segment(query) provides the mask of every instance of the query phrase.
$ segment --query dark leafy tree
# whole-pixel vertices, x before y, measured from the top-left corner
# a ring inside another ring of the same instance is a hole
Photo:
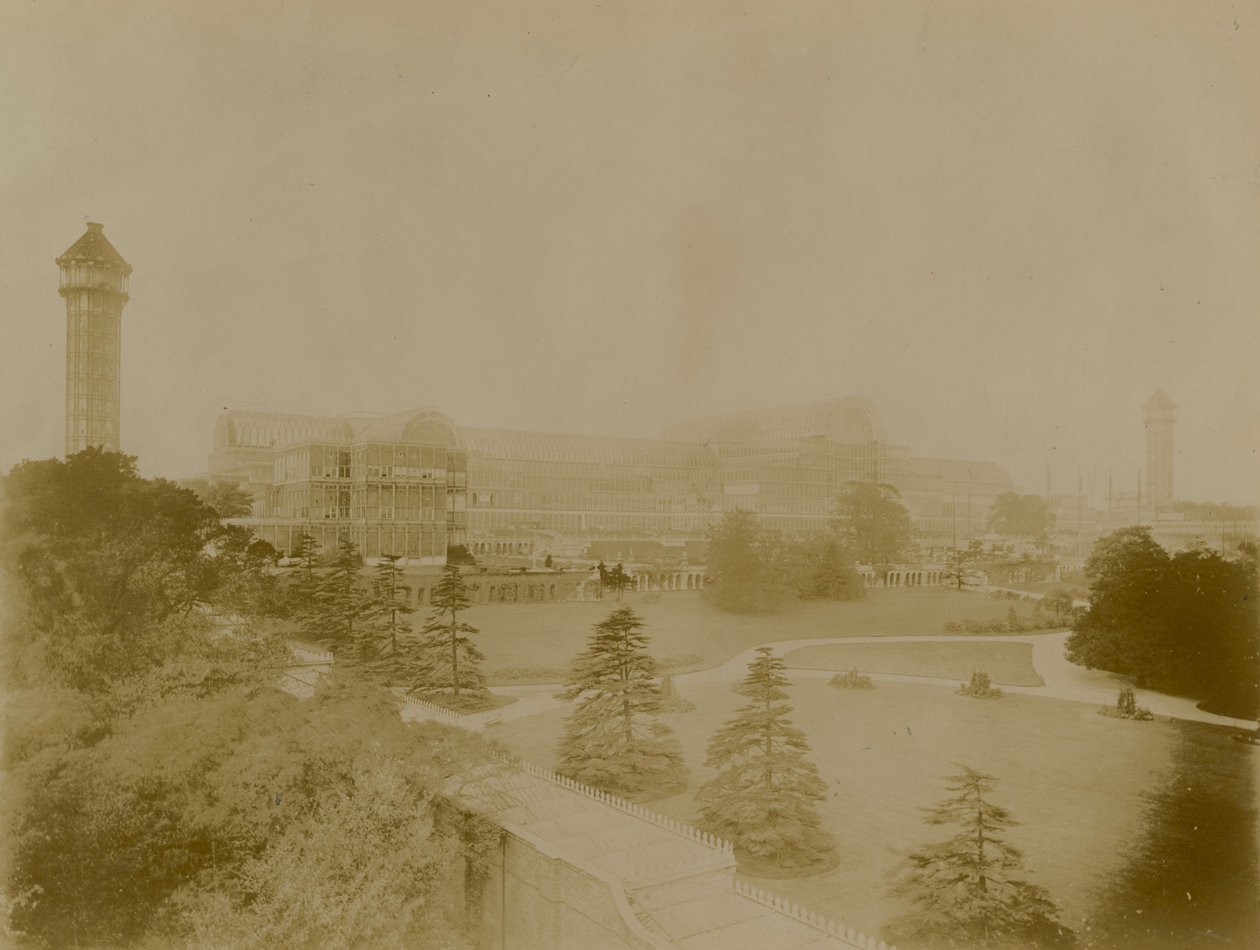
[[[604,583],[608,588],[616,592],[618,602],[622,601],[622,595],[624,591],[633,585],[634,581],[632,576],[627,572],[622,564],[618,563],[614,568],[606,572]]]
[[[580,781],[625,796],[640,798],[675,792],[686,785],[680,745],[670,729],[654,717],[662,710],[663,691],[657,681],[658,665],[647,651],[648,637],[642,632],[643,622],[629,607],[620,607],[595,626],[586,649],[575,658],[559,697],[574,703],[560,742],[558,771]]]
[[[795,591],[789,566],[777,537],[760,526],[753,513],[742,508],[724,515],[722,521],[710,531],[705,597],[720,609],[737,613],[766,613],[778,610]]]
[[[416,688],[429,693],[447,695],[454,706],[476,708],[488,705],[490,697],[485,685],[481,664],[484,658],[470,637],[479,631],[460,617],[473,605],[459,566],[447,564],[431,595],[431,613],[422,628],[412,678]]]
[[[1084,567],[1091,584],[1090,609],[1079,620],[1067,643],[1067,657],[1072,663],[1134,676],[1138,687],[1146,686],[1150,678],[1166,671],[1173,660],[1173,626],[1169,606],[1170,557],[1143,526],[1131,526],[1116,531],[1098,541]]]
[[[948,777],[950,797],[926,811],[926,823],[955,829],[952,837],[909,854],[908,867],[892,893],[913,902],[915,909],[886,927],[886,936],[908,945],[932,948],[1014,948],[1062,947],[1076,944],[1073,934],[1056,921],[1057,910],[1043,889],[1023,879],[1023,854],[1006,840],[1005,832],[1016,823],[1007,810],[987,800],[998,780],[964,765],[962,773]]]
[[[914,545],[914,528],[908,511],[901,501],[899,491],[892,485],[869,482],[849,482],[843,487],[837,502],[836,526],[844,543],[852,548],[861,562],[872,565],[885,565],[899,562],[910,556]]]
[[[98,692],[142,670],[159,668],[180,650],[180,636],[199,637],[196,608],[211,606],[240,571],[253,571],[258,565],[247,557],[233,558],[245,544],[243,536],[227,527],[191,492],[162,479],[140,479],[133,457],[91,448],[65,459],[23,462],[4,478],[3,556],[21,588],[25,624],[13,662],[31,667],[74,689]]]
[[[826,789],[814,764],[807,758],[810,748],[803,732],[787,719],[792,707],[786,702],[788,682],[782,661],[767,647],[761,647],[735,691],[749,700],[710,740],[706,765],[718,770],[718,774],[699,789],[700,827],[735,843],[736,853],[752,864],[799,869],[829,864],[834,854],[834,842],[821,825],[815,804],[825,798]]]
[[[449,564],[467,566],[476,566],[476,561],[475,557],[464,544],[448,545],[446,556],[446,563]]]

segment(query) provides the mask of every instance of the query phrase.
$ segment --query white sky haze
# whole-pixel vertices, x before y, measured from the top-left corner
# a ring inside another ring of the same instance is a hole
[[[1260,7],[1231,2],[925,3],[729,3],[92,2],[0,0],[0,282],[6,335],[0,362],[0,466],[62,452],[65,318],[53,262],[95,220],[135,269],[124,324],[122,445],[148,473],[181,477],[203,469],[215,418],[224,406],[327,413],[436,406],[466,425],[655,436],[677,418],[853,394],[867,396],[883,411],[890,439],[919,454],[997,460],[1028,490],[1042,491],[1048,464],[1056,487],[1134,488],[1144,456],[1139,406],[1161,385],[1179,406],[1177,488],[1181,498],[1256,503],[1260,404]]]

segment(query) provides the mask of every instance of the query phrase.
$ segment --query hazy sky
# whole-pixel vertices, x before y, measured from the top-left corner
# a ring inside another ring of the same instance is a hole
[[[215,417],[224,406],[327,413],[437,406],[463,424],[654,436],[676,418],[858,393],[882,409],[890,438],[918,454],[998,460],[1029,490],[1042,491],[1049,462],[1057,490],[1114,479],[1131,490],[1143,461],[1140,406],[1160,384],[1179,405],[1177,488],[1183,498],[1256,501],[1260,408],[1260,7],[1254,2],[852,3],[227,2],[0,2],[0,279],[6,332],[0,357],[1,465],[63,451],[64,312],[53,262],[94,219],[135,269],[124,319],[123,445],[149,474],[190,475],[204,468]]]

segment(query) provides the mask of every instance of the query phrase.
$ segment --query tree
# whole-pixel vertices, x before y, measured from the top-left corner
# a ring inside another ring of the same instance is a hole
[[[947,553],[945,568],[942,575],[961,592],[965,586],[976,583],[979,574],[971,565],[978,556],[977,550],[973,547],[966,549],[951,548]]]
[[[776,611],[793,591],[792,581],[777,537],[761,528],[752,512],[742,509],[724,514],[721,522],[710,531],[705,597],[720,609],[738,613],[764,613]]]
[[[4,592],[13,608],[4,616],[5,773],[5,933],[22,931],[32,946],[469,946],[458,902],[464,839],[440,794],[450,777],[480,758],[462,732],[403,723],[389,694],[334,672],[303,702],[273,687],[289,656],[285,642],[246,616],[218,624],[214,613],[249,608],[250,598],[238,596],[270,562],[270,553],[238,528],[225,529],[195,496],[164,481],[139,479],[132,458],[93,450],[62,462],[24,463],[5,479]]]
[[[813,868],[830,863],[835,847],[830,835],[822,828],[815,804],[825,798],[825,787],[814,764],[807,757],[810,750],[804,733],[787,719],[792,707],[786,702],[788,681],[783,662],[769,647],[759,647],[743,681],[733,689],[750,701],[739,708],[737,717],[725,723],[710,740],[706,764],[719,773],[699,789],[700,827],[733,842],[737,852],[755,864],[797,869]]]
[[[37,665],[61,684],[97,693],[143,670],[158,669],[180,650],[180,636],[199,636],[194,610],[218,599],[237,571],[255,571],[257,562],[218,554],[226,547],[238,552],[243,540],[190,492],[164,480],[139,478],[134,457],[91,448],[66,458],[21,463],[4,478],[3,554],[22,589],[26,614],[16,663]]]
[[[629,607],[620,607],[596,625],[585,650],[574,659],[559,698],[576,703],[566,721],[558,750],[558,771],[580,781],[622,795],[636,798],[679,791],[686,785],[680,745],[669,728],[654,718],[661,711],[663,695],[657,680],[658,664],[647,652],[648,638],[642,631],[644,623]]]
[[[1023,859],[1021,852],[1005,840],[1003,832],[1017,823],[1006,809],[989,802],[986,796],[996,787],[997,779],[962,765],[963,773],[947,777],[948,791],[955,794],[926,810],[926,824],[952,827],[957,831],[947,840],[924,847],[908,856],[908,868],[892,892],[915,903],[915,910],[891,923],[884,936],[918,946],[958,948],[1056,947],[1073,945],[1074,935],[1056,921],[1056,908],[1043,889],[1022,879]]]
[[[834,537],[819,537],[800,542],[791,546],[787,556],[793,560],[797,587],[801,599],[851,600],[862,599],[865,595],[865,588],[860,575],[854,567],[855,554]]]
[[[384,555],[375,567],[372,582],[369,620],[372,636],[376,642],[375,671],[391,682],[402,675],[406,664],[404,647],[413,633],[409,617],[414,611],[407,596],[407,589],[402,583],[403,577],[398,555]]]
[[[869,482],[849,482],[843,488],[838,499],[836,525],[844,542],[852,547],[861,563],[873,565],[886,565],[901,561],[909,556],[913,546],[914,529],[909,513],[901,501],[898,490],[892,485]]]
[[[1166,552],[1154,541],[1147,527],[1131,526],[1113,532],[1098,541],[1085,565],[1085,572],[1091,583],[1090,608],[1078,621],[1066,644],[1068,660],[1081,665],[1134,676],[1138,687],[1144,687],[1150,678],[1167,670],[1171,661],[1172,626],[1165,583],[1169,575],[1170,560]]]
[[[476,566],[476,560],[474,556],[464,544],[457,544],[448,546],[446,556],[446,563],[455,565]]]
[[[339,540],[338,553],[329,570],[320,578],[314,598],[314,609],[306,616],[306,632],[332,653],[339,664],[362,672],[371,672],[377,668],[379,649],[371,624],[375,604],[370,592],[361,583],[362,560],[354,543],[344,538]]]
[[[1062,623],[1075,620],[1077,613],[1074,600],[1070,592],[1062,588],[1058,588],[1045,594],[1034,606],[1034,613],[1041,616],[1052,615],[1056,623]]]
[[[432,610],[422,629],[412,678],[417,688],[428,692],[449,693],[449,699],[454,706],[476,708],[488,704],[489,698],[480,664],[484,658],[469,636],[478,632],[477,628],[462,620],[460,615],[472,605],[460,568],[448,563],[443,569],[440,581],[433,589],[431,597]]]
[[[1029,494],[1023,495],[1013,492],[1006,492],[994,498],[989,521],[989,530],[1008,538],[1025,538],[1033,540],[1041,547],[1045,546],[1055,522],[1054,516],[1049,512],[1046,501],[1042,496]]]
[[[221,519],[248,517],[252,511],[253,495],[235,483],[224,481],[211,482],[204,479],[191,479],[179,482],[180,486],[193,491],[204,504],[213,509]]]
[[[624,568],[623,564],[619,563],[611,570],[607,571],[603,582],[609,588],[616,592],[618,603],[622,600],[623,591],[633,585],[633,578]]]
[[[481,759],[473,745],[435,737],[435,728],[404,724],[384,693],[327,681],[305,702],[265,686],[251,694],[232,689],[209,697],[178,697],[115,723],[109,735],[88,747],[50,747],[18,764],[12,778],[19,791],[9,871],[20,889],[39,888],[39,898],[14,923],[48,946],[469,946],[458,901],[462,846],[437,794],[451,772]]]

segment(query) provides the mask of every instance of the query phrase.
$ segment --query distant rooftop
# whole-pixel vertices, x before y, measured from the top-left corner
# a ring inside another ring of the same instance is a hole
[[[81,261],[104,264],[122,269],[125,275],[130,275],[133,269],[125,260],[103,233],[103,224],[90,222],[86,225],[88,230],[55,261],[59,265],[69,262]]]

